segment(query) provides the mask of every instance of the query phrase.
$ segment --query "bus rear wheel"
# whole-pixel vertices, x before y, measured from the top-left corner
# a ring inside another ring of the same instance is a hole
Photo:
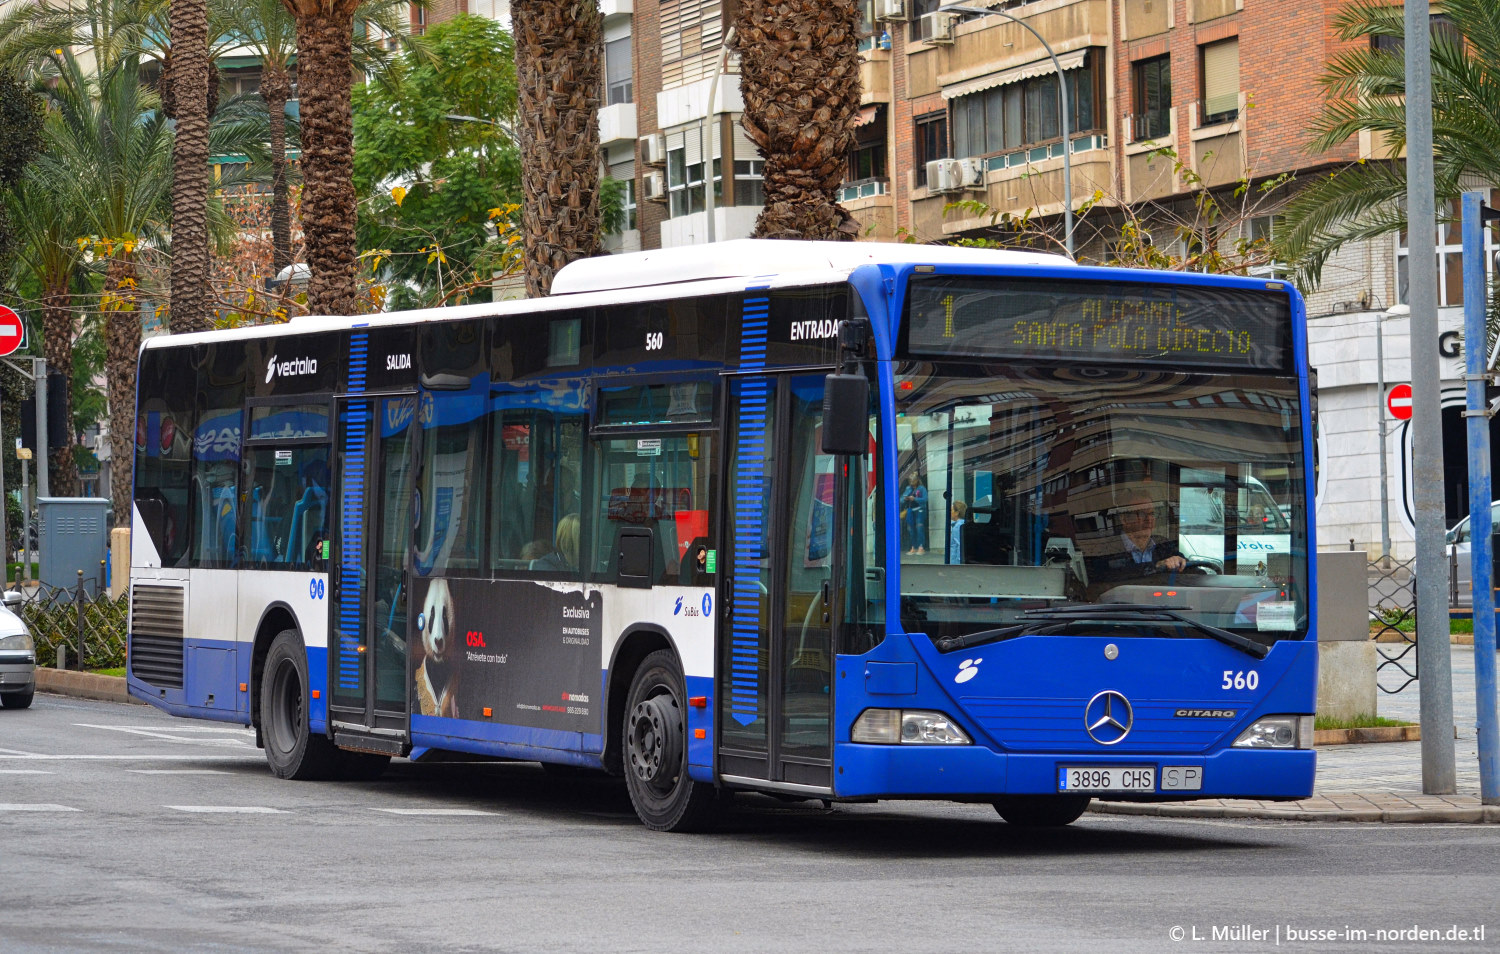
[[[680,832],[703,830],[712,822],[717,799],[713,785],[693,781],[688,774],[685,702],[685,682],[673,652],[660,649],[645,658],[635,674],[627,700],[623,729],[625,778],[633,806],[643,824],[654,830]]]
[[[325,737],[312,735],[309,730],[309,692],[305,647],[297,630],[289,629],[277,634],[267,654],[261,678],[261,725],[265,752],[269,766],[275,777],[294,780],[326,779],[338,774],[340,751]]]
[[[1088,807],[1091,799],[1087,796],[1065,795],[1042,795],[1038,796],[1008,796],[996,800],[993,805],[1002,818],[1010,824],[1022,827],[1059,827],[1068,825],[1079,818]]]

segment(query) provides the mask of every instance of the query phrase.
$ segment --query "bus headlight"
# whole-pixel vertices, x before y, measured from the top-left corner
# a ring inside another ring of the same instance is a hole
[[[877,744],[917,744],[940,745],[971,744],[970,737],[947,716],[941,712],[920,710],[872,709],[862,712],[852,727],[851,740],[858,743]]]
[[[1260,718],[1243,731],[1233,743],[1234,747],[1281,749],[1311,749],[1313,744],[1313,715],[1275,715]]]
[[[34,639],[28,632],[0,637],[0,651],[25,652],[34,652]]]

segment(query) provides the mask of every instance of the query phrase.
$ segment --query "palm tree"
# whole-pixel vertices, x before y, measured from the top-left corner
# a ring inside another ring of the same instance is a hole
[[[1334,58],[1322,80],[1329,95],[1310,150],[1329,150],[1368,129],[1387,145],[1381,161],[1355,163],[1305,188],[1286,208],[1286,228],[1278,242],[1278,258],[1296,263],[1300,281],[1314,287],[1329,256],[1345,244],[1405,229],[1406,166],[1398,158],[1406,143],[1404,50],[1374,48],[1372,38],[1404,39],[1403,9],[1380,0],[1355,0],[1333,20],[1342,39],[1360,44]],[[1435,192],[1439,204],[1458,198],[1470,177],[1494,185],[1500,178],[1500,18],[1495,0],[1445,0],[1442,9],[1455,31],[1434,31],[1431,52]]]
[[[86,75],[69,50],[52,59],[60,81],[47,92],[53,111],[48,123],[48,150],[34,164],[34,173],[84,215],[84,227],[91,230],[91,252],[105,271],[101,302],[106,324],[106,359],[111,447],[111,492],[116,525],[131,525],[136,361],[142,330],[135,251],[142,242],[161,235],[171,189],[172,140],[156,96],[141,84],[139,62],[131,55],[96,75]]]
[[[737,49],[741,59],[741,85],[745,106],[741,124],[764,158],[765,205],[755,225],[755,237],[830,240],[848,240],[858,233],[858,222],[836,202],[845,175],[846,157],[855,140],[854,122],[860,107],[859,60],[857,50],[858,0],[740,0],[736,17]]]
[[[599,105],[603,51],[602,21],[596,0],[513,0],[511,6],[516,52],[523,203],[522,211],[527,295],[548,295],[555,272],[571,261],[597,254],[599,239],[599,135],[597,115]]]
[[[173,150],[171,293],[170,325],[174,332],[198,331],[208,327],[208,283],[210,252],[207,225],[207,208],[209,192],[209,65],[207,0],[170,0],[171,81],[176,123]]]
[[[76,239],[87,230],[82,221],[82,209],[72,201],[71,189],[59,189],[59,184],[34,170],[23,177],[6,201],[16,237],[15,277],[28,276],[41,290],[44,356],[49,367],[71,376],[73,365],[73,344],[77,331],[73,308],[72,284],[83,254]],[[78,475],[72,447],[73,400],[70,387],[64,391],[67,410],[67,434],[61,436],[61,446],[50,461],[50,487],[57,496],[74,496],[79,492]],[[55,126],[55,117],[48,121]]]
[[[57,66],[50,59],[56,49],[87,48],[97,70],[103,70],[126,59],[158,48],[162,37],[166,35],[167,0],[39,0],[17,5],[0,22],[0,63],[14,70],[52,70]]]
[[[353,144],[351,95],[357,45],[354,36],[356,20],[392,37],[403,34],[394,14],[409,5],[391,0],[281,0],[295,21],[302,149],[301,164],[304,186],[301,214],[309,270],[308,307],[315,314],[353,314],[356,310],[356,194],[352,181]],[[377,56],[378,44],[371,42],[361,45],[364,50]]]

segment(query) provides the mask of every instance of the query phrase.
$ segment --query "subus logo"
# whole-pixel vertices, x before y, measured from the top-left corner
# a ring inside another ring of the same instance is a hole
[[[963,684],[977,676],[978,671],[978,664],[982,661],[982,657],[973,659],[967,659],[960,663],[959,669],[954,678],[955,683],[959,684]]]
[[[318,364],[315,358],[297,358],[282,362],[278,362],[278,355],[273,355],[269,361],[265,381],[269,384],[278,374],[282,377],[299,376],[317,374]]]
[[[685,605],[683,597],[680,596],[676,598],[673,611],[674,616],[681,615],[687,617],[696,617],[700,616],[698,608],[690,604]],[[707,597],[705,597],[705,611],[704,615],[707,615],[706,609],[707,605]]]

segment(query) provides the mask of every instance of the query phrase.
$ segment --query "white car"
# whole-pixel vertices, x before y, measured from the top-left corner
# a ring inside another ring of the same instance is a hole
[[[14,591],[4,593],[4,606],[0,608],[0,706],[9,709],[24,709],[31,705],[35,689],[36,656],[33,638],[26,626],[14,610],[20,606],[21,595]]]
[[[1467,516],[1447,532],[1445,539],[1449,552],[1453,556],[1454,578],[1457,594],[1457,605],[1472,605],[1470,557],[1471,545],[1470,518]],[[1492,534],[1492,561],[1496,547],[1500,544],[1500,501],[1494,501],[1491,506]]]

